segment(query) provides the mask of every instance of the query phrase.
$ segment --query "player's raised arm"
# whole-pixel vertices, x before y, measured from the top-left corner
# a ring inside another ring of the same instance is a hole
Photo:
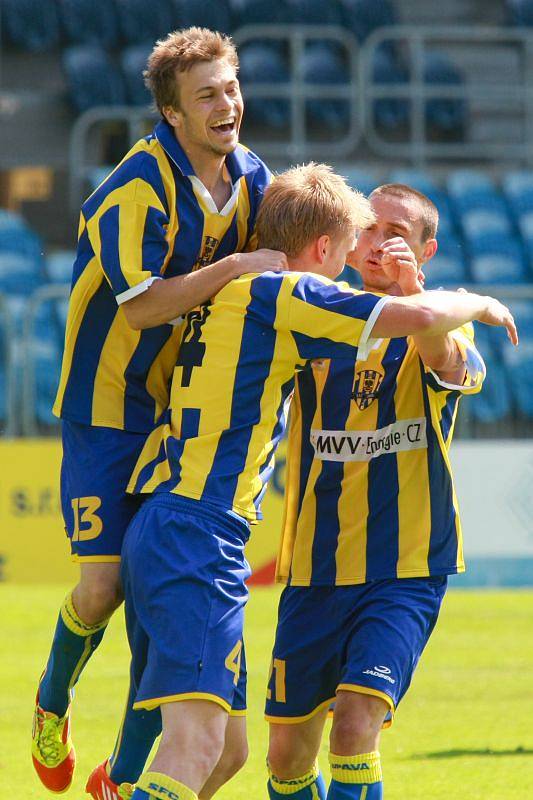
[[[431,336],[445,333],[475,320],[489,325],[505,327],[509,338],[514,345],[518,344],[518,337],[513,317],[508,308],[494,298],[467,292],[463,293],[438,290],[426,292],[410,297],[392,297],[384,305],[369,334],[371,338],[389,338],[420,334]]]

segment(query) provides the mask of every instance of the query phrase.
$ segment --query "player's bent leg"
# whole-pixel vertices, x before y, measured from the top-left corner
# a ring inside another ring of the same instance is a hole
[[[324,725],[327,715],[327,708],[323,708],[308,720],[299,723],[281,724],[271,722],[269,726],[269,747],[267,761],[269,773],[268,788],[269,797],[273,800],[289,795],[294,800],[311,800],[315,798],[324,800],[326,796],[324,783],[318,767],[317,760]]]
[[[230,780],[245,764],[248,756],[248,747],[246,721],[246,716],[230,716],[226,728],[223,752],[215,768],[205,784],[199,794],[200,800],[210,800],[222,786]]]
[[[329,757],[332,779],[327,796],[329,800],[382,800],[383,790],[379,745],[380,732],[390,706],[382,697],[350,691],[338,690],[330,739],[330,752]]]
[[[36,771],[43,784],[52,791],[58,792],[65,791],[71,783],[75,766],[75,751],[70,740],[70,703],[73,689],[91,656],[102,640],[110,615],[121,601],[119,567],[118,563],[104,564],[82,564],[80,582],[72,594],[68,595],[60,610],[51,650],[44,674],[39,685],[34,716],[32,739],[32,760]]]
[[[228,712],[216,702],[205,700],[186,700],[166,703],[161,706],[163,730],[159,746],[154,759],[148,770],[140,778],[131,800],[145,800],[154,798],[166,800],[173,795],[185,800],[197,800],[199,793],[207,781],[220,759],[224,746],[226,725],[228,720]]]

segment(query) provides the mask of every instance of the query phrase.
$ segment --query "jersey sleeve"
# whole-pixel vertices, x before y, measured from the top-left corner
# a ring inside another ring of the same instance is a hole
[[[288,326],[301,358],[305,359],[320,358],[357,358],[359,348],[370,346],[372,329],[388,297],[352,289],[347,283],[338,283],[313,275],[303,274],[295,284],[289,299]]]
[[[250,192],[250,224],[249,229],[250,231],[245,248],[245,252],[254,252],[258,247],[258,241],[255,227],[255,223],[258,210],[263,198],[264,193],[266,189],[274,179],[274,177],[266,165],[258,158],[258,168],[254,175]]]
[[[125,302],[146,290],[154,280],[161,279],[169,250],[169,244],[166,237],[169,218],[164,200],[147,179],[138,176],[107,194],[86,223],[88,236],[95,254],[98,258],[118,304]]]
[[[426,374],[430,376],[434,389],[442,391],[455,391],[461,394],[470,395],[480,393],[486,374],[486,367],[483,358],[475,346],[473,325],[469,323],[451,332],[453,338],[460,352],[466,368],[466,374],[463,384],[457,385],[445,382],[432,370],[426,367]]]

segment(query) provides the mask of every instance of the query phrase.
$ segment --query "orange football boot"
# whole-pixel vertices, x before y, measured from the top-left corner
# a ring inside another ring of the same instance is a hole
[[[89,778],[86,785],[86,792],[95,800],[130,800],[133,794],[134,789],[134,785],[128,783],[116,784],[110,779],[107,769],[108,762],[107,760],[94,769]]]

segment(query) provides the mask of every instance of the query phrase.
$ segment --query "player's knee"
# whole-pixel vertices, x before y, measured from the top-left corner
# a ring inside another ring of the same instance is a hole
[[[376,748],[382,721],[369,711],[361,708],[356,715],[347,713],[338,715],[334,720],[330,737],[330,745],[332,753],[341,754],[354,754],[372,751]]]
[[[94,575],[89,579],[81,580],[73,594],[73,601],[77,612],[82,620],[88,624],[95,624],[111,616],[123,601],[122,585],[118,574],[106,574],[101,576]]]
[[[230,748],[225,748],[219,761],[218,766],[225,781],[229,780],[240,771],[247,761],[249,751],[247,741],[243,740],[238,742]]]
[[[309,755],[304,748],[290,746],[285,740],[279,738],[270,741],[267,760],[270,771],[277,777],[283,779],[294,778],[304,774],[311,769],[314,760],[312,755]]]

